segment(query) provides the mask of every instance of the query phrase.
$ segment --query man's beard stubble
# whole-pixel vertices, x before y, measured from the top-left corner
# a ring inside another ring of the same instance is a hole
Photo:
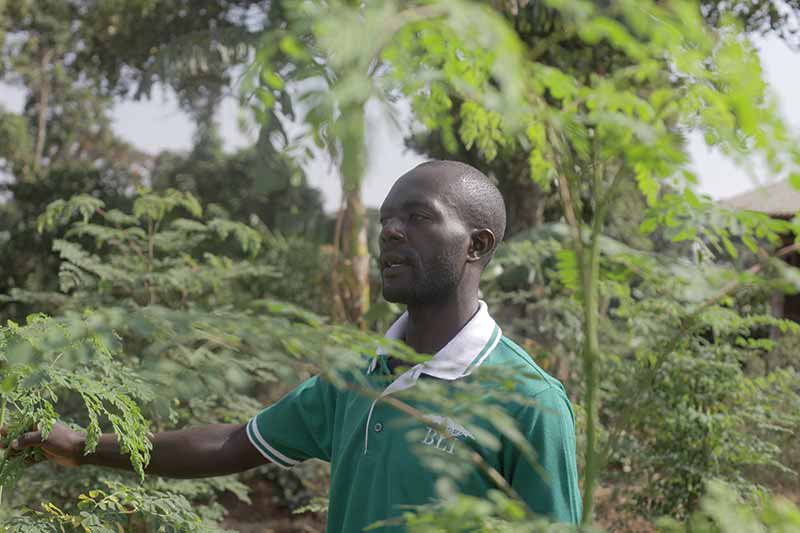
[[[412,286],[401,289],[396,288],[388,289],[384,286],[383,291],[384,298],[390,302],[404,304],[408,306],[437,304],[447,300],[456,292],[463,276],[463,270],[458,268],[452,254],[443,253],[435,258],[434,262],[430,265],[418,267],[416,264],[412,270],[414,274]]]

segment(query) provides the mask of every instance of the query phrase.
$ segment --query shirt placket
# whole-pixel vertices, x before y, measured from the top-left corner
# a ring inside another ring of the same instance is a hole
[[[422,370],[422,365],[420,364],[413,367],[402,374],[384,389],[380,396],[373,401],[370,407],[365,426],[364,454],[366,454],[369,448],[369,437],[371,432],[376,434],[381,433],[384,429],[384,420],[373,420],[373,416],[377,403],[383,398],[389,395],[409,388],[415,384],[419,378]]]

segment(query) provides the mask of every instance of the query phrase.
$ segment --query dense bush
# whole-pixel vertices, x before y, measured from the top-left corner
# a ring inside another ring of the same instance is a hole
[[[132,213],[103,209],[102,201],[83,195],[52,204],[40,219],[41,229],[68,226],[63,239],[54,240],[54,249],[61,257],[60,277],[61,292],[51,295],[59,304],[57,319],[31,317],[27,326],[10,323],[3,330],[3,353],[8,359],[3,402],[8,405],[9,439],[34,424],[47,431],[58,416],[87,430],[92,444],[102,427],[117,432],[139,473],[147,458],[147,433],[189,424],[244,421],[286,389],[273,385],[279,380],[298,380],[309,371],[270,361],[269,354],[287,354],[294,316],[291,306],[268,299],[274,294],[301,301],[312,301],[317,285],[305,283],[321,266],[315,247],[221,218],[204,218],[201,206],[190,195],[173,191],[159,194],[143,191],[134,199]],[[171,494],[199,524],[200,516],[211,524],[222,516],[222,508],[216,503],[222,491],[230,491],[247,500],[247,487],[234,478],[184,482],[149,481],[141,488],[132,487],[132,477],[92,468],[70,473],[71,483],[51,465],[41,465],[42,472],[17,487],[12,496],[13,508],[36,508],[46,486],[56,495],[53,506],[36,515],[43,520],[65,519],[79,510],[95,517],[115,511],[105,505],[106,492],[96,492],[97,483],[117,487],[108,493],[125,494],[123,505],[154,523],[161,517],[168,522],[180,514],[170,514],[157,503]],[[25,457],[4,463],[4,484],[19,476]],[[48,294],[13,291],[12,299],[48,299]]]
[[[794,322],[773,317],[765,304],[774,287],[784,285],[781,269],[760,280],[752,280],[742,299],[714,299],[721,289],[738,276],[732,268],[712,263],[695,264],[667,253],[639,252],[609,238],[601,243],[601,328],[604,352],[600,367],[602,440],[608,454],[608,470],[602,479],[625,493],[632,513],[652,518],[664,515],[685,516],[696,508],[708,479],[725,479],[743,494],[756,495],[770,470],[773,476],[792,471],[781,460],[781,447],[800,425],[800,379],[788,361],[764,371],[761,362],[784,333],[790,341],[800,331]],[[579,303],[569,289],[575,284],[574,267],[565,251],[566,227],[555,225],[542,227],[514,239],[500,251],[484,282],[485,296],[510,335],[530,349],[543,365],[566,382],[571,393],[578,402],[584,380],[576,360],[582,338]]]

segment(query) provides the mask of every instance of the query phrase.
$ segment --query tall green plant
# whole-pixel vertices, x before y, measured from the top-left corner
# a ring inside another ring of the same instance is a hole
[[[92,331],[88,323],[93,317],[72,322],[61,322],[42,316],[32,315],[23,327],[11,321],[0,329],[0,351],[3,365],[2,396],[0,400],[0,426],[7,428],[6,445],[32,427],[38,427],[46,438],[57,418],[56,406],[72,396],[81,406],[75,416],[84,421],[87,438],[87,453],[95,450],[101,430],[100,420],[106,420],[119,437],[123,453],[130,456],[133,467],[140,476],[144,475],[143,469],[149,458],[150,443],[146,438],[147,424],[136,402],[153,400],[153,391],[119,361],[120,341],[108,332],[104,335]],[[5,456],[0,470],[0,488],[16,482],[26,462],[36,459],[34,452]]]
[[[475,47],[471,35],[461,34],[436,19],[406,26],[400,39],[386,52],[406,93],[414,99],[416,113],[423,124],[435,124],[446,135],[457,136],[491,160],[508,137],[528,148],[531,178],[546,190],[554,188],[560,196],[564,219],[571,230],[570,247],[559,263],[564,277],[574,280],[573,291],[581,306],[584,407],[587,413],[584,482],[584,522],[592,522],[594,489],[605,459],[598,446],[599,387],[605,370],[599,327],[601,293],[600,242],[621,183],[635,182],[653,214],[642,225],[645,233],[662,224],[669,239],[690,242],[706,257],[731,253],[730,239],[740,239],[756,251],[759,239],[767,246],[778,241],[777,234],[794,227],[740,212],[706,217],[711,205],[692,191],[698,179],[688,171],[683,132],[694,128],[704,133],[706,140],[745,165],[745,154],[758,150],[775,172],[797,176],[800,152],[783,124],[765,86],[755,52],[732,19],[713,29],[704,23],[696,3],[675,1],[666,3],[625,1],[610,3],[546,1],[545,5],[558,13],[559,31],[531,47],[513,75],[514,84],[497,101],[484,97],[504,81],[491,71],[520,59],[512,52]],[[539,61],[541,57],[577,54],[589,68],[581,72]],[[448,111],[453,97],[462,100],[460,129],[455,131]],[[669,358],[675,350],[666,345],[661,358]],[[605,65],[609,53],[618,58],[616,65]],[[540,3],[532,3],[523,9],[541,9]]]

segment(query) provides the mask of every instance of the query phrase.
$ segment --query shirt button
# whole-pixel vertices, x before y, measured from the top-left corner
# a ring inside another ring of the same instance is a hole
[[[382,431],[383,427],[382,423],[378,422],[374,425],[374,431],[377,433]]]

